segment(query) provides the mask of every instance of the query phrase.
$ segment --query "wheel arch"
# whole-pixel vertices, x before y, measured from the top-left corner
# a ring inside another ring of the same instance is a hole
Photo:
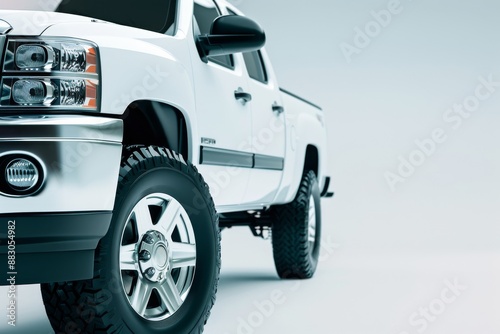
[[[297,193],[302,175],[310,170],[316,174],[320,188],[324,185],[324,174],[326,170],[326,132],[324,126],[315,110],[307,109],[302,112],[296,111],[296,113],[289,116],[289,122],[286,126],[291,129],[288,133],[287,145],[284,174],[281,189],[276,198],[275,203],[280,204],[290,203],[295,197]]]
[[[189,133],[188,121],[184,113],[174,106],[161,102],[146,100],[140,100],[132,103],[128,106],[123,116],[124,126],[124,132],[123,143],[125,146],[136,145],[154,146],[165,147],[183,155],[188,160],[192,151]]]
[[[316,176],[318,176],[319,168],[319,153],[318,149],[315,145],[309,144],[306,148],[304,164],[303,173],[308,173],[306,172],[312,171],[314,172]]]

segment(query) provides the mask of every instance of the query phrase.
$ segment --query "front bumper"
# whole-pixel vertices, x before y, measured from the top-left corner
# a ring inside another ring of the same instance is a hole
[[[116,191],[122,149],[123,125],[121,120],[88,116],[42,116],[32,117],[24,116],[22,117],[0,117],[0,156],[24,153],[37,158],[45,168],[46,179],[42,190],[34,196],[22,198],[15,198],[0,195],[0,214],[15,213],[105,211],[112,210]],[[3,171],[0,171],[0,177],[3,177]]]
[[[33,157],[44,166],[44,187],[34,195],[25,197],[14,197],[0,194],[0,285],[7,284],[3,277],[8,271],[8,260],[9,222],[15,221],[15,272],[17,272],[16,284],[27,284],[92,278],[93,272],[94,252],[98,242],[106,233],[109,227],[115,198],[122,151],[123,125],[121,120],[90,116],[46,116],[0,117],[0,157],[12,154],[25,154]],[[5,172],[0,170],[0,177],[4,177]]]

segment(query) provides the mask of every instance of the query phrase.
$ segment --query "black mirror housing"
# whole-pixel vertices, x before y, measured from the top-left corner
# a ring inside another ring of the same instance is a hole
[[[227,55],[235,53],[242,53],[255,51],[261,49],[265,44],[266,40],[266,36],[264,31],[257,23],[250,19],[242,16],[233,15],[219,16],[212,24],[210,35],[199,36],[197,42],[198,50],[203,61],[207,61],[207,56],[212,56]]]

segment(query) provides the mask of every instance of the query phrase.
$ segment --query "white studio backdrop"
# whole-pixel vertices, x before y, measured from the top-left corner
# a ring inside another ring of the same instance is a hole
[[[320,104],[324,110],[329,132],[329,160],[336,198],[323,201],[323,246],[320,266],[315,279],[303,282],[278,280],[274,271],[270,243],[253,238],[246,229],[234,229],[223,232],[223,264],[218,299],[206,329],[209,334],[337,333],[355,334],[495,334],[500,333],[500,221],[500,172],[499,135],[500,114],[500,44],[498,40],[500,3],[492,0],[437,1],[421,0],[362,0],[358,1],[322,0],[307,3],[278,0],[232,0],[234,4],[264,27],[268,36],[267,48],[282,86]],[[37,286],[20,287],[18,327],[13,330],[0,321],[0,333],[52,333],[44,312]],[[0,9],[47,9],[58,1],[40,0],[1,0]],[[6,299],[5,289],[0,289],[0,307]]]

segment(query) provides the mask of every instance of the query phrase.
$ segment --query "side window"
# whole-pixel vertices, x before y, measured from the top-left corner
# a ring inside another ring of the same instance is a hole
[[[256,51],[252,52],[243,54],[248,73],[251,78],[263,83],[266,84],[268,81],[267,73],[263,62],[262,55],[260,51]]]
[[[200,31],[196,32],[196,26],[195,29],[195,33],[199,33],[201,35],[205,35],[210,33],[210,29],[213,22],[216,18],[220,16],[218,9],[213,1],[206,1],[206,0],[201,3],[195,3],[194,8],[194,12],[195,24]],[[214,56],[208,57],[209,61],[213,62],[228,68],[233,69],[234,67],[234,63],[232,55],[228,55],[224,56]]]

